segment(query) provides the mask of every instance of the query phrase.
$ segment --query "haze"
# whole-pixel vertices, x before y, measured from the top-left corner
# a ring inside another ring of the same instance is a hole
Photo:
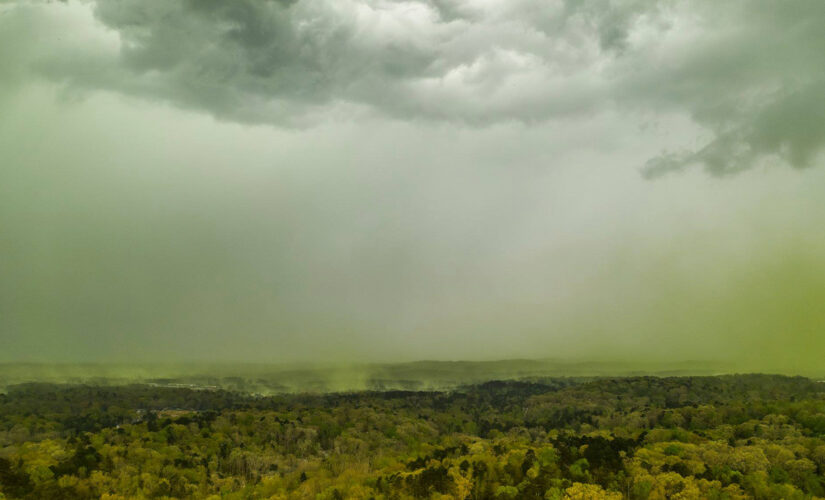
[[[712,361],[750,370],[798,372],[818,370],[825,352],[825,157],[825,2],[687,1],[310,0],[278,1],[117,0],[0,2],[0,362],[170,362],[343,363],[540,358],[642,362]]]

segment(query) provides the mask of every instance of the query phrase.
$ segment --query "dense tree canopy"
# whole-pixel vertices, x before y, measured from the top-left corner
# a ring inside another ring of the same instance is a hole
[[[825,385],[808,379],[758,375],[710,377],[583,379],[554,379],[531,382],[492,382],[448,392],[372,392],[258,397],[224,391],[140,386],[103,387],[32,384],[16,386],[0,397],[0,498],[310,498],[571,499],[812,498],[825,496]]]

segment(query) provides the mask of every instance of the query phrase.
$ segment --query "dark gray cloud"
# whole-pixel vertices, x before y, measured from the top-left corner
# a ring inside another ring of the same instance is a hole
[[[770,1],[593,0],[517,1],[423,0],[240,0],[229,2],[206,0],[102,0],[89,3],[98,22],[119,40],[107,50],[51,50],[37,61],[40,71],[77,89],[105,89],[165,101],[177,106],[204,111],[228,121],[303,126],[331,116],[349,117],[375,113],[400,119],[419,119],[481,125],[510,121],[531,122],[595,114],[611,108],[647,116],[665,111],[685,114],[708,133],[706,143],[680,151],[667,151],[648,162],[644,171],[650,177],[698,163],[715,175],[735,172],[764,163],[784,163],[800,168],[810,166],[825,142],[823,91],[825,87],[825,38],[821,35],[825,6],[820,0]]]
[[[819,3],[580,1],[491,0],[412,2],[349,0],[251,1],[118,0],[49,2],[33,0],[0,4],[0,361],[233,359],[250,361],[450,359],[550,356],[700,358],[722,354],[759,360],[759,367],[820,367],[825,319],[825,237],[820,229],[825,212],[825,169],[751,171],[723,183],[696,171],[647,183],[635,170],[651,157],[649,176],[697,164],[719,175],[767,164],[814,165],[822,142],[823,42],[818,35]]]
[[[641,99],[641,103],[686,110],[697,123],[705,127],[712,134],[707,143],[695,149],[667,153],[649,161],[645,173],[652,177],[693,164],[701,164],[711,173],[721,175],[733,173],[762,164],[784,163],[800,169],[811,166],[825,142],[825,37],[821,36],[821,26],[825,16],[825,3],[801,1],[783,3],[759,1],[725,3],[706,9],[706,14],[695,21],[698,33],[679,51],[654,51],[648,62],[652,69],[635,68],[638,76],[630,78],[624,84],[624,91]]]

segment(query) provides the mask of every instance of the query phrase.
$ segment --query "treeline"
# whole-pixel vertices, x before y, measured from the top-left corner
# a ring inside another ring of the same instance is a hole
[[[799,377],[745,375],[712,377],[580,379],[549,379],[536,382],[491,382],[448,392],[391,391],[258,397],[225,391],[143,386],[98,387],[31,384],[12,387],[0,400],[0,498],[367,498],[384,499],[425,498],[486,499],[521,498],[551,499],[628,498],[806,499],[825,496],[825,384]]]

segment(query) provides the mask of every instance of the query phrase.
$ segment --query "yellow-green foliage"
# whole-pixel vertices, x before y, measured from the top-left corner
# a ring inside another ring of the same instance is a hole
[[[0,498],[84,498],[119,499],[145,498],[402,499],[699,499],[806,499],[825,496],[825,442],[823,385],[801,378],[741,376],[667,379],[645,378],[484,384],[449,393],[400,392],[286,396],[263,398],[213,391],[172,390],[134,386],[107,389],[24,385],[0,398]]]

